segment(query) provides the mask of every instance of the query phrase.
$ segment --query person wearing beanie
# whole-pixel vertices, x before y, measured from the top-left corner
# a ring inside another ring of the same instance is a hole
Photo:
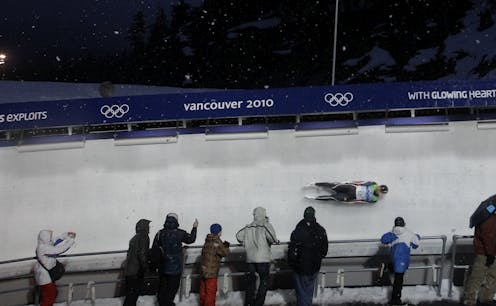
[[[126,295],[123,306],[135,306],[139,295],[139,291],[142,287],[144,283],[144,276],[149,270],[148,260],[150,239],[149,238],[149,228],[150,220],[140,219],[136,224],[135,229],[136,233],[130,240],[125,264],[124,273],[126,281]]]
[[[291,235],[290,242],[288,248],[288,263],[294,272],[292,276],[297,300],[297,306],[311,306],[315,284],[321,265],[322,260],[327,255],[328,249],[328,243],[326,231],[320,224],[316,222],[315,213],[315,209],[309,205],[304,211],[303,218],[296,226]]]
[[[262,207],[258,207],[253,210],[253,222],[242,228],[236,235],[237,240],[244,246],[246,253],[246,260],[248,264],[248,270],[249,270],[246,289],[245,300],[245,305],[254,306],[263,306],[268,288],[271,257],[271,244],[279,244],[274,228],[270,223],[266,214],[266,209]],[[257,281],[256,273],[259,277],[259,282],[258,291],[256,287]]]
[[[156,235],[153,242],[152,249],[153,259],[158,257],[159,265],[159,281],[158,300],[159,306],[170,306],[175,305],[174,300],[180,285],[181,276],[183,271],[183,243],[187,244],[191,244],[195,242],[197,232],[198,222],[195,218],[191,232],[189,233],[179,228],[178,217],[177,213],[169,213],[166,217],[163,228]]]
[[[215,306],[217,289],[217,279],[219,271],[221,259],[229,254],[229,242],[226,241],[222,242],[220,238],[222,233],[222,225],[215,223],[210,226],[210,233],[206,235],[204,246],[203,244],[201,255],[201,268],[200,291],[200,306]]]
[[[394,221],[394,226],[392,231],[385,233],[381,238],[381,243],[390,245],[391,258],[393,263],[394,273],[394,280],[391,301],[391,305],[404,305],[401,299],[401,295],[404,275],[409,266],[411,249],[415,249],[419,247],[420,236],[405,228],[406,223],[402,217],[397,217]]]

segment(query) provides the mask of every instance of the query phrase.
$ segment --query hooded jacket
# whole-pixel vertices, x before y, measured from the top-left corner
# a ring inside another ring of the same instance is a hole
[[[269,222],[267,217],[265,208],[261,207],[258,207],[253,210],[254,221],[243,228],[236,234],[237,240],[245,247],[247,260],[248,263],[267,263],[271,261],[271,253],[270,246],[278,241],[274,228]]]
[[[391,244],[391,255],[393,263],[395,273],[405,273],[409,266],[410,260],[410,252],[411,248],[415,249],[419,246],[420,236],[417,234],[415,234],[406,228],[399,226],[394,226],[392,231],[384,234],[381,238],[381,242],[384,244]]]
[[[328,243],[326,231],[321,225],[316,222],[315,218],[305,218],[298,223],[294,231],[292,232],[288,249],[288,262],[295,272],[304,275],[312,275],[320,270],[322,259],[327,255],[328,249]]]
[[[220,238],[217,234],[208,234],[206,237],[204,247],[203,245],[201,256],[201,278],[217,278],[219,270],[221,258],[227,256],[229,253],[229,248],[224,245]]]
[[[56,264],[56,257],[69,249],[74,244],[75,240],[66,233],[64,233],[54,241],[51,239],[52,231],[48,230],[41,230],[38,235],[38,241],[36,251],[36,257],[44,266],[44,267],[38,262],[35,263],[34,268],[34,272],[35,280],[37,285],[45,285],[53,282],[47,270],[45,269],[52,269]]]
[[[154,239],[152,249],[156,250],[158,249],[161,254],[161,261],[159,271],[163,275],[178,275],[182,273],[183,269],[183,250],[182,243],[190,244],[196,241],[197,228],[193,227],[190,233],[178,228],[179,226],[177,219],[171,216],[167,216],[164,224],[164,228],[157,233]]]
[[[148,264],[149,246],[150,240],[148,235],[149,233],[149,220],[142,219],[137,222],[136,227],[136,233],[129,242],[129,248],[128,248],[126,261],[124,274],[127,276],[135,276],[142,277],[148,270]]]

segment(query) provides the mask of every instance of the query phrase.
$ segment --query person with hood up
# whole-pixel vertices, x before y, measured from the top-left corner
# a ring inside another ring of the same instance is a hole
[[[226,241],[222,242],[220,238],[222,232],[222,228],[220,224],[215,223],[210,226],[210,234],[207,234],[202,250],[201,257],[201,269],[200,292],[200,306],[215,306],[217,287],[217,278],[218,276],[221,258],[227,256],[229,253],[229,242]]]
[[[49,271],[57,265],[56,257],[65,252],[75,243],[75,238],[76,234],[73,232],[64,233],[60,236],[53,239],[53,231],[49,230],[41,230],[38,235],[38,242],[36,250],[36,256],[37,262],[34,267],[34,273],[36,284],[41,287],[41,297],[40,306],[50,306],[54,304],[56,299],[57,293],[55,282],[51,277]]]
[[[237,240],[243,245],[246,251],[246,259],[249,271],[246,290],[245,303],[246,306],[261,306],[264,304],[266,293],[268,289],[268,285],[271,257],[271,252],[270,245],[279,243],[274,228],[270,223],[266,214],[266,209],[262,207],[256,207],[253,212],[254,221],[241,229],[236,235]],[[259,277],[259,287],[255,296],[256,286],[256,273]]]
[[[161,254],[161,261],[159,269],[159,273],[160,277],[159,282],[158,301],[160,306],[171,306],[175,305],[174,300],[176,294],[179,288],[181,277],[183,270],[183,243],[187,244],[191,244],[195,242],[197,232],[198,222],[195,218],[191,232],[189,233],[179,228],[178,215],[174,213],[169,213],[166,218],[163,228],[155,236],[152,248],[152,252],[158,249]]]
[[[495,262],[496,250],[496,214],[491,214],[485,221],[475,226],[475,229],[473,242],[475,255],[473,264],[471,268],[471,272],[469,276],[464,289],[463,300],[463,305],[496,305],[493,299],[496,292],[496,266]]]
[[[149,245],[150,241],[149,236],[149,224],[151,221],[144,219],[140,219],[136,224],[135,229],[136,233],[129,242],[129,248],[128,248],[124,272],[126,280],[126,295],[123,306],[135,306],[141,289],[144,283],[144,276],[148,271],[149,267],[148,263],[149,249]]]
[[[403,277],[409,266],[410,258],[411,248],[415,249],[419,247],[420,236],[412,232],[405,227],[405,221],[401,216],[394,219],[394,226],[391,232],[385,233],[381,238],[382,244],[391,244],[391,255],[394,271],[394,279],[391,302],[392,305],[404,305],[401,300],[401,295],[403,284]]]
[[[311,306],[315,284],[321,265],[322,259],[327,255],[328,249],[328,243],[326,231],[320,224],[316,222],[315,213],[315,209],[309,205],[304,212],[304,217],[297,225],[291,236],[288,248],[288,263],[293,271],[293,281],[297,299],[297,306]]]

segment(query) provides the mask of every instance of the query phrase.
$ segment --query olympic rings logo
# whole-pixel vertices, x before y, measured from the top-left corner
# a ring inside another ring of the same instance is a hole
[[[329,104],[333,107],[335,107],[339,105],[344,107],[345,106],[346,106],[352,101],[354,97],[352,93],[351,92],[350,92],[343,93],[329,93],[325,94],[324,98],[325,102]]]
[[[126,104],[118,105],[115,104],[110,106],[108,105],[103,105],[100,109],[100,113],[106,117],[107,118],[121,118],[130,110],[129,105]]]

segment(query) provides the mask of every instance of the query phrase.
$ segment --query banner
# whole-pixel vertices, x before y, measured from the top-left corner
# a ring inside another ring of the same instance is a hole
[[[12,103],[0,104],[0,130],[27,129],[40,127],[73,126],[135,122],[232,117],[269,116],[311,114],[378,110],[434,108],[472,107],[496,106],[496,81],[471,80],[467,81],[433,82],[385,83],[288,88],[253,90],[229,90],[187,93],[183,94],[167,94],[101,98]]]

